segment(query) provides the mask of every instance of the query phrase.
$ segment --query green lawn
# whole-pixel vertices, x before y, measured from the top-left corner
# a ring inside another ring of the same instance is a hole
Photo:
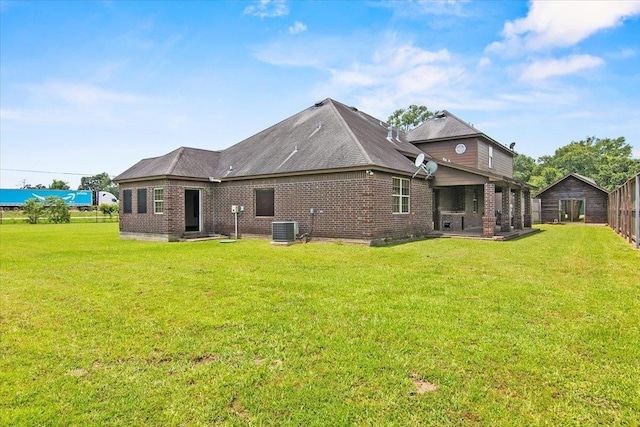
[[[542,226],[543,232],[510,242],[437,239],[381,248],[328,243],[275,247],[264,241],[162,243],[118,240],[117,223],[60,225],[0,225],[0,425],[86,426],[91,425],[163,426],[232,425],[318,426],[503,425],[639,425],[640,416],[640,254],[608,228],[583,226]]]

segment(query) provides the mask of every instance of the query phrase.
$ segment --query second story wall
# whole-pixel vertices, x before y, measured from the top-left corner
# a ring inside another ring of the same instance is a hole
[[[436,162],[444,164],[449,162],[455,164],[502,176],[513,177],[513,157],[507,150],[489,142],[482,138],[474,137],[468,137],[451,140],[420,143],[415,143],[416,146],[433,157]],[[492,154],[492,160],[490,160],[490,154]]]
[[[478,141],[478,163],[477,168],[481,170],[490,172],[495,174],[512,178],[513,176],[513,159],[512,155],[507,153],[505,150],[485,141]]]

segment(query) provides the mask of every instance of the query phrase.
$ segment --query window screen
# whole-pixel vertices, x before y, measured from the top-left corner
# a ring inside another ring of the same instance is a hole
[[[132,213],[132,190],[123,190],[123,197],[122,195],[123,203],[123,212],[126,213]]]
[[[274,217],[274,189],[255,189],[255,216]]]
[[[142,189],[138,189],[137,192],[137,212],[140,213],[147,213],[147,190],[148,189],[144,188]]]

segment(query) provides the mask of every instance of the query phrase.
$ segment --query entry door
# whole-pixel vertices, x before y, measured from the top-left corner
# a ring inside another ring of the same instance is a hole
[[[201,190],[193,189],[185,189],[185,231],[190,232],[196,232],[201,231],[201,225],[202,221],[201,214]]]

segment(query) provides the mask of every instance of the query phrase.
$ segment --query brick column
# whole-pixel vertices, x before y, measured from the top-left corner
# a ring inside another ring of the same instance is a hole
[[[495,184],[485,183],[484,186],[484,214],[482,219],[483,225],[483,237],[493,237],[495,233],[496,216],[495,215]]]
[[[528,189],[523,191],[524,203],[524,221],[523,226],[526,228],[531,228],[532,224],[532,202],[530,192]]]
[[[514,228],[520,230],[524,229],[523,228],[522,204],[522,190],[517,188],[514,194]]]
[[[501,231],[504,232],[511,232],[511,220],[510,199],[510,195],[511,191],[510,186],[506,185],[502,187],[502,200]]]

